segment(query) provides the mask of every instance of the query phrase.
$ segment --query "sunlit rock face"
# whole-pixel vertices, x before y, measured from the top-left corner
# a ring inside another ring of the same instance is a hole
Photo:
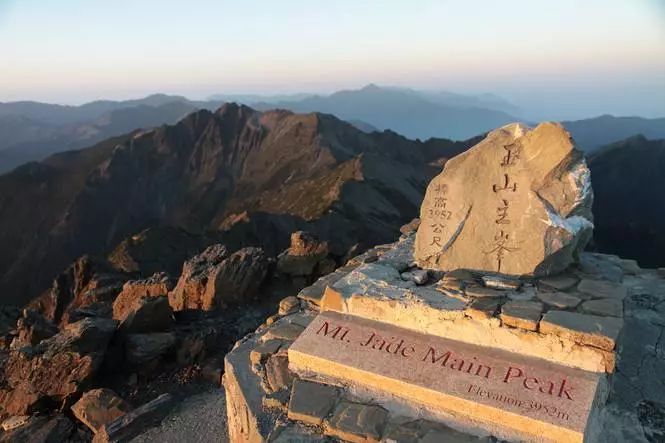
[[[495,272],[512,275],[547,275],[561,271],[574,261],[591,237],[593,227],[591,209],[593,198],[589,172],[582,153],[576,148],[569,134],[561,125],[553,123],[541,123],[533,130],[521,124],[511,124],[490,132],[485,139],[469,150],[448,161],[442,173],[433,179],[429,185],[421,209],[421,223],[416,236],[415,257],[420,267],[447,270],[462,268]]]

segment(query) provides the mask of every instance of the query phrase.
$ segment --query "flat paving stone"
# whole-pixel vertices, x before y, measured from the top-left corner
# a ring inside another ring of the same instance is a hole
[[[501,304],[501,300],[498,298],[479,298],[474,300],[473,300],[465,310],[465,315],[477,320],[481,320],[494,317],[497,313]]]
[[[294,341],[301,334],[304,329],[304,327],[294,323],[290,323],[284,322],[268,329],[264,335],[263,340],[265,341],[273,339],[278,339],[290,341]]]
[[[530,331],[536,331],[543,311],[543,305],[541,302],[527,301],[521,301],[511,300],[502,305],[500,317],[502,321],[505,325]]]
[[[546,313],[543,317],[540,323],[540,332],[544,334],[553,334],[567,336],[578,343],[597,347],[611,352],[615,347],[616,341],[623,324],[623,320],[612,317],[607,317],[563,311],[554,310]]]
[[[332,417],[325,422],[325,433],[353,443],[377,442],[379,441],[388,417],[388,411],[380,406],[357,403],[346,401],[342,401],[336,407]]]
[[[600,299],[585,301],[581,307],[581,311],[585,313],[604,316],[619,317],[623,317],[623,300],[609,298],[607,299]]]
[[[582,279],[577,287],[578,291],[589,295],[595,298],[609,298],[624,299],[627,295],[627,288],[620,283],[608,281],[587,279]]]
[[[571,275],[561,275],[557,276],[553,276],[544,278],[538,280],[538,283],[560,291],[565,291],[571,289],[575,287],[579,281],[578,277]]]
[[[561,309],[572,309],[577,307],[582,301],[582,299],[574,295],[563,292],[537,292],[537,298],[547,305],[555,307]]]
[[[339,391],[336,387],[300,379],[296,379],[293,384],[288,409],[288,415],[289,419],[302,421],[309,424],[316,425],[321,425],[324,419],[328,416],[335,405],[339,395]]]
[[[469,297],[479,298],[486,297],[502,297],[506,295],[505,291],[488,288],[481,286],[469,286],[464,289],[465,294]]]

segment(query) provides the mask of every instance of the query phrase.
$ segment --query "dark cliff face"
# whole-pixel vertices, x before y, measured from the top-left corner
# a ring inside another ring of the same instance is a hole
[[[90,148],[55,155],[40,163],[29,163],[0,178],[0,304],[23,303],[38,294],[73,260],[83,254],[107,254],[125,238],[147,228],[163,226],[181,227],[192,233],[213,232],[232,244],[260,244],[273,253],[287,246],[290,231],[305,226],[330,240],[339,255],[355,243],[370,244],[392,240],[399,225],[416,215],[426,185],[438,168],[428,164],[440,157],[450,157],[467,148],[467,144],[440,140],[429,141],[427,146],[388,132],[367,134],[331,116],[318,114],[299,115],[284,111],[260,113],[248,107],[228,104],[213,113],[203,110],[191,114],[176,124],[112,139]]]
[[[665,193],[665,140],[648,140],[641,135],[602,148],[589,159],[595,198],[593,210],[595,218],[594,240],[595,248],[602,252],[608,252],[635,259],[644,267],[665,267]]]

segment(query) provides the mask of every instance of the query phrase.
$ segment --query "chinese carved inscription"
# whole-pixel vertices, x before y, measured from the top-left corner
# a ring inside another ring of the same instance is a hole
[[[469,150],[447,161],[443,170],[429,185],[420,212],[421,223],[416,235],[414,257],[422,268],[448,270],[463,268],[514,275],[545,275],[561,271],[575,259],[590,237],[592,195],[589,172],[582,153],[576,149],[569,135],[561,125],[553,123],[544,123],[533,129],[517,124],[505,126],[489,133],[485,139]]]
[[[517,192],[518,188],[517,182],[511,180],[510,173],[508,169],[516,166],[520,157],[520,149],[518,143],[511,143],[502,147],[507,153],[501,158],[500,168],[506,171],[502,173],[501,184],[493,184],[492,189],[495,194],[505,193],[508,194]],[[506,258],[506,254],[516,252],[520,249],[516,244],[511,244],[511,234],[502,227],[494,236],[491,248],[484,253],[494,255],[496,262],[496,271],[501,273],[502,267],[502,263]],[[499,201],[496,211],[497,217],[494,224],[501,225],[511,225],[509,214],[510,201],[508,196],[502,196]]]

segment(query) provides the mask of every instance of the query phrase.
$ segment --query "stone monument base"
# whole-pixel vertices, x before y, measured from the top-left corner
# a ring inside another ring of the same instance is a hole
[[[410,255],[412,236],[395,244],[380,246],[365,253],[282,303],[280,311],[255,332],[237,343],[226,359],[224,380],[231,441],[283,442],[298,441],[380,441],[391,442],[494,441],[495,437],[511,441],[605,441],[614,421],[608,421],[605,400],[614,383],[616,356],[623,338],[624,297],[658,275],[637,268],[636,262],[599,254],[584,254],[579,265],[558,276],[542,279],[515,280],[463,271],[428,273],[414,267]]]

